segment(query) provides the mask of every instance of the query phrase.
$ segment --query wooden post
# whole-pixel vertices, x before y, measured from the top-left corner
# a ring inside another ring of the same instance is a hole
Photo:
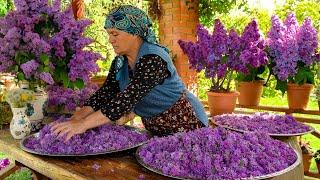
[[[196,81],[197,77],[196,72],[193,70],[189,69],[189,65],[187,56],[183,54],[183,53],[177,42],[180,39],[188,41],[196,41],[196,26],[199,22],[199,13],[198,15],[199,1],[197,0],[192,1],[178,0],[160,0],[161,17],[159,17],[159,29],[160,43],[168,47],[170,50],[178,73],[189,90],[195,93],[197,92],[197,85]]]

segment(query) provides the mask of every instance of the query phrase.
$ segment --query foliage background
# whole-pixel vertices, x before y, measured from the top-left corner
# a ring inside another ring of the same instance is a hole
[[[199,8],[200,22],[210,30],[212,30],[212,26],[214,19],[219,18],[228,30],[232,28],[236,29],[238,33],[241,33],[246,25],[254,18],[256,19],[263,34],[266,35],[266,32],[270,29],[271,23],[270,19],[272,14],[276,14],[283,20],[289,12],[294,12],[296,15],[299,23],[301,24],[305,17],[309,17],[313,20],[313,24],[319,33],[318,35],[320,40],[320,5],[319,7],[320,0],[281,0],[279,1],[273,0],[273,4],[275,4],[275,8],[271,10],[259,5],[252,5],[249,0],[199,0]],[[85,34],[96,41],[88,47],[93,50],[102,54],[105,59],[98,62],[98,64],[102,70],[98,75],[106,75],[114,55],[112,48],[108,42],[108,36],[103,27],[104,23],[105,17],[113,8],[123,4],[131,4],[143,9],[150,14],[155,13],[151,7],[155,5],[156,0],[84,0],[85,6],[85,16],[88,18],[93,20],[95,22],[86,30]],[[206,91],[209,89],[211,81],[205,79],[203,73],[200,73],[198,82],[199,84],[199,97],[202,99],[206,99]],[[272,97],[281,96],[280,92],[275,90],[275,80],[272,78],[267,87],[264,88],[263,97]],[[0,0],[0,17],[5,15],[10,10],[14,8],[13,5],[12,0]],[[62,0],[62,5],[64,8],[68,7],[70,0]],[[154,31],[158,32],[158,26],[156,21],[154,21]],[[320,84],[320,77],[316,78],[316,84]],[[266,78],[269,72],[266,72],[263,76]],[[192,0],[184,0],[186,4]],[[258,3],[261,1],[253,1]],[[235,84],[232,85],[235,89]]]

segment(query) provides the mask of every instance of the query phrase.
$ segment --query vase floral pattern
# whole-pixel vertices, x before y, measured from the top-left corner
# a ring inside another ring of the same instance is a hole
[[[15,139],[21,139],[25,137],[30,134],[31,128],[30,122],[27,115],[26,114],[27,107],[22,107],[24,108],[12,108],[13,116],[12,120],[10,124],[10,131],[12,135]]]
[[[26,113],[30,121],[31,125],[31,131],[36,131],[42,128],[42,121],[45,115],[45,107],[47,99],[47,95],[45,94],[36,94],[35,97],[36,97],[35,100],[34,100],[27,104],[27,109]]]

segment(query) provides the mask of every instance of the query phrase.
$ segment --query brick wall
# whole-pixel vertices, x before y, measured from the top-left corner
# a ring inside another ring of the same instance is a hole
[[[175,56],[174,63],[178,72],[182,79],[189,89],[196,93],[196,87],[197,89],[196,80],[196,72],[189,69],[188,59],[186,55],[184,55],[177,42],[180,39],[191,41],[196,41],[195,27],[199,22],[198,7],[199,3],[198,0],[192,0],[187,5],[186,0],[160,0],[160,6],[162,15],[159,19],[159,27],[160,43],[168,47],[172,51],[172,55]]]

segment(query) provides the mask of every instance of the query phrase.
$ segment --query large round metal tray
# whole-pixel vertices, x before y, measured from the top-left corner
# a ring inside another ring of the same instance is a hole
[[[243,180],[257,180],[270,178],[278,176],[286,173],[292,170],[298,166],[301,162],[301,158],[298,152],[294,149],[293,149],[295,151],[297,158],[296,160],[293,164],[286,168],[280,171],[264,175],[260,176],[244,178],[240,178]],[[139,147],[138,148],[135,154],[137,160],[139,164],[143,166],[145,168],[155,173],[168,177],[176,179],[193,179],[190,177],[180,177],[167,175],[163,173],[159,170],[155,169],[144,163],[142,159],[139,155],[139,152],[143,146],[143,145]]]
[[[33,154],[47,156],[57,156],[55,157],[64,156],[86,156],[99,155],[112,153],[124,151],[136,148],[142,145],[148,141],[142,142],[133,146],[117,150],[113,150],[101,152],[94,153],[78,154],[52,154],[41,152],[35,151],[29,148],[24,146],[24,142],[29,138],[34,137],[39,137],[39,133],[34,133],[36,134],[32,134],[24,138],[20,141],[20,148],[25,151]],[[149,140],[152,136],[149,131],[142,129],[137,128],[132,126],[124,126],[129,130],[134,131],[141,134],[147,134],[149,138]]]
[[[305,132],[290,134],[280,134],[272,133],[268,133],[269,136],[278,137],[284,137],[299,136],[304,135],[310,133],[311,133],[316,130],[312,127],[313,126],[306,125],[309,126],[310,130]],[[243,130],[235,128],[225,125],[221,125],[213,120],[210,121],[217,126],[218,126],[228,129],[239,132],[243,133],[247,132],[251,132],[252,131]]]

